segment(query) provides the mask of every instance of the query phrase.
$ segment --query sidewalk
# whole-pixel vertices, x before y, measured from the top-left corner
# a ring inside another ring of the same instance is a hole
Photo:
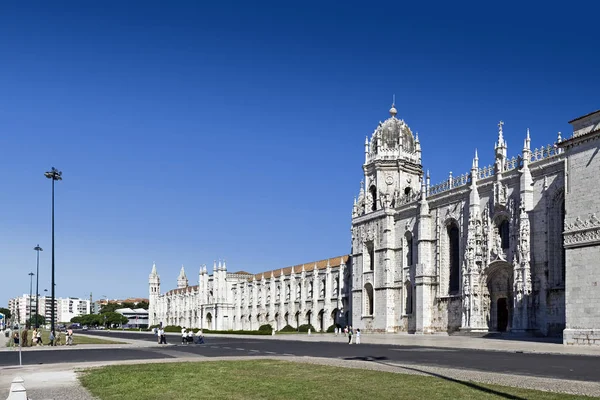
[[[52,346],[48,345],[40,346],[22,347],[21,352],[40,351],[58,351],[78,349],[104,349],[127,348],[136,348],[158,346],[157,342],[152,342],[144,340],[127,339],[119,338],[113,338],[124,343],[118,344],[83,344]],[[0,339],[0,352],[13,352],[18,351],[18,348],[7,347],[5,338]],[[77,334],[79,335],[94,338],[107,339],[109,338],[93,335]]]

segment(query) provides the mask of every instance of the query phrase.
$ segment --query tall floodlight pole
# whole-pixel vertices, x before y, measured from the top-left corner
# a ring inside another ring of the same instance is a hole
[[[30,276],[30,284],[29,303],[29,325],[31,325],[32,319],[32,279],[33,275],[36,275],[32,272],[31,271],[28,275]]]
[[[36,316],[39,315],[39,252],[44,250],[38,244],[34,249],[37,253],[37,257],[36,278],[36,314],[35,327],[39,329],[39,318]]]
[[[55,333],[54,332],[55,328],[55,309],[54,305],[55,301],[55,259],[54,232],[54,182],[62,179],[62,172],[53,167],[52,166],[51,171],[45,172],[45,176],[52,181],[52,245],[51,254],[52,252],[51,271],[51,332]]]

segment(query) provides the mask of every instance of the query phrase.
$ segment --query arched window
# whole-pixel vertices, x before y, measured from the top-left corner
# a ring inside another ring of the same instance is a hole
[[[286,287],[286,301],[289,301],[290,300],[291,286],[288,284]]]
[[[459,255],[460,251],[459,246],[459,229],[456,223],[452,222],[447,229],[448,236],[449,258],[449,294],[457,294],[460,289],[460,259]]]
[[[370,192],[373,202],[372,201],[371,211],[376,211],[377,209],[377,191],[375,186],[371,186],[369,192],[370,190]]]
[[[312,280],[309,284],[309,292],[308,297],[312,299],[313,295],[313,285],[314,287]]]
[[[410,266],[413,265],[413,240],[412,235],[410,232],[406,232],[405,239],[406,237],[406,247],[405,251],[406,257],[406,266]]]
[[[564,196],[561,201],[561,208],[560,206],[561,212],[559,218],[559,245],[561,257],[560,256],[561,263],[561,267],[560,265],[561,270],[562,284],[564,285],[566,278],[566,261],[564,243],[562,232],[564,232],[565,207]]]
[[[296,300],[301,300],[301,285],[300,281],[297,281],[296,284]]]
[[[505,218],[500,224],[499,228],[499,232],[501,239],[501,246],[504,251],[510,247],[509,228],[509,221]]]
[[[323,298],[325,297],[326,287],[326,282],[324,278],[323,280],[321,280],[320,297]]]
[[[413,303],[412,299],[413,295],[412,285],[411,282],[406,282],[405,287],[406,298],[405,301],[405,314],[409,315],[413,313]]]
[[[366,243],[366,246],[368,254],[368,271],[374,271],[375,260],[374,251],[374,245],[373,241],[371,241]]]
[[[406,196],[408,197],[409,196],[411,192],[411,188],[410,187],[406,187],[404,191],[405,195]]]
[[[364,315],[373,315],[373,288],[371,284],[367,283],[364,287],[364,297],[365,301],[364,306]]]

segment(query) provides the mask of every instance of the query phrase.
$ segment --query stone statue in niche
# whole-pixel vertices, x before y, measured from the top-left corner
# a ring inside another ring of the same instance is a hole
[[[373,206],[373,198],[370,192],[369,191],[366,195],[365,208],[365,213],[367,213],[371,211]]]

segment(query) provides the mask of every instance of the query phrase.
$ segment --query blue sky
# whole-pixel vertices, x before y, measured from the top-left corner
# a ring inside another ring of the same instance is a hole
[[[503,119],[510,157],[520,152],[527,127],[531,129],[533,148],[553,142],[558,131],[570,136],[569,120],[599,108],[598,30],[581,15],[594,15],[593,3],[562,8],[529,8],[525,2],[497,6],[438,4],[298,2],[217,2],[15,2],[0,5],[0,162],[5,172],[0,193],[0,263],[2,271],[0,307],[11,297],[29,292],[29,272],[35,269],[35,244],[42,245],[40,291],[50,288],[50,182],[42,174],[53,166],[63,171],[64,180],[56,186],[56,296],[147,296],[147,277],[155,260],[164,290],[174,287],[182,263],[194,284],[200,264],[226,258],[229,270],[257,272],[349,253],[351,207],[361,181],[364,139],[387,114],[394,93],[399,114],[421,138],[424,168],[431,170],[432,184],[469,170],[475,147],[479,149],[480,163],[491,164],[498,121]]]

